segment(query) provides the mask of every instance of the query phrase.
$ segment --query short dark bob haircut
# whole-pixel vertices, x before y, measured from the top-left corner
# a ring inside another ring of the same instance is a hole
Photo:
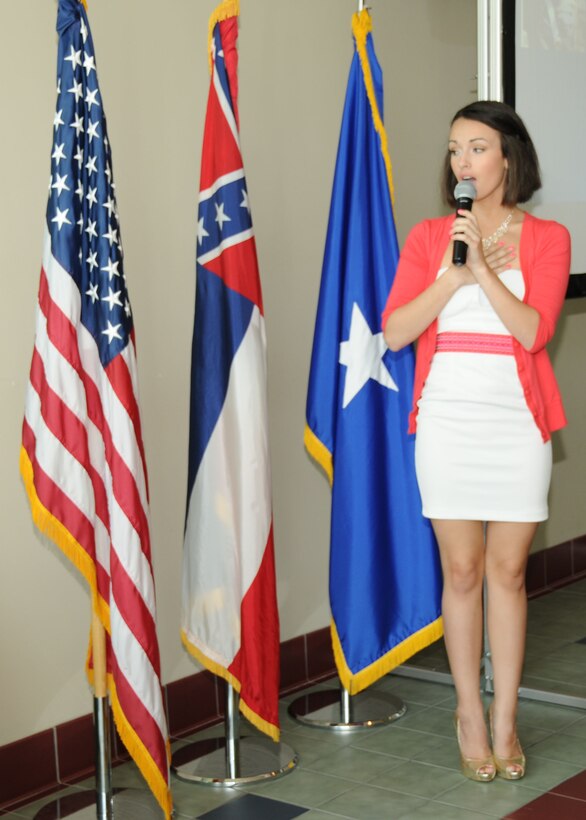
[[[497,101],[476,101],[457,111],[452,120],[451,125],[458,119],[477,121],[490,127],[500,133],[502,154],[508,161],[506,181],[502,205],[512,206],[528,201],[536,191],[541,188],[541,179],[538,159],[534,145],[522,120],[511,106]],[[454,190],[457,180],[451,168],[451,154],[447,150],[442,175],[442,194],[448,205],[455,208]]]

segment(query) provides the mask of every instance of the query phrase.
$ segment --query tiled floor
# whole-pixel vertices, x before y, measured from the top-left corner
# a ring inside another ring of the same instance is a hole
[[[528,758],[527,776],[517,784],[498,779],[489,784],[472,783],[461,776],[458,769],[458,753],[451,723],[455,700],[452,688],[445,684],[391,675],[376,683],[376,690],[395,694],[407,703],[407,713],[392,725],[344,734],[305,726],[288,717],[288,698],[281,703],[282,739],[299,754],[300,764],[290,774],[270,782],[234,788],[217,788],[173,780],[176,817],[211,820],[286,820],[300,816],[305,820],[382,820],[426,818],[437,820],[468,820],[487,817],[526,820],[586,820],[586,710],[522,698],[519,708],[519,734]],[[530,603],[529,637],[524,686],[586,697],[586,580]],[[92,781],[60,792],[60,809],[49,808],[50,798],[22,808],[8,816],[50,820],[67,816],[67,801],[71,795],[92,798]],[[115,787],[142,788],[142,780],[130,763],[113,770]],[[414,660],[426,669],[445,669],[445,655],[440,642]],[[147,813],[136,806],[136,820],[145,820]],[[126,792],[129,806],[137,793]],[[211,729],[199,737],[211,735]]]

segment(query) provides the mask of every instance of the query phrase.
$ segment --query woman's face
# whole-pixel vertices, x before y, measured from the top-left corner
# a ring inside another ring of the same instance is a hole
[[[451,168],[458,182],[467,179],[473,182],[477,190],[476,202],[493,198],[496,204],[502,204],[505,185],[506,172],[508,164],[502,153],[500,132],[478,121],[461,118],[453,123],[450,133],[448,147],[451,157]]]

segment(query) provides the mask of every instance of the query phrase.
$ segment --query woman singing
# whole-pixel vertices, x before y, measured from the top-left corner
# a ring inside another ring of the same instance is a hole
[[[539,219],[518,208],[541,187],[538,159],[530,136],[516,112],[504,103],[482,101],[470,104],[456,113],[451,124],[443,180],[444,197],[454,207],[454,185],[468,179],[477,190],[471,211],[458,209],[456,216],[427,220],[414,227],[407,239],[383,317],[385,340],[394,352],[418,339],[411,432],[416,432],[416,468],[424,515],[431,520],[439,545],[444,581],[442,608],[446,646],[457,695],[455,723],[463,773],[472,780],[491,781],[496,774],[513,781],[525,774],[525,759],[516,732],[516,710],[524,653],[526,625],[525,570],[530,547],[539,522],[548,517],[547,497],[552,468],[551,433],[567,424],[562,403],[545,345],[551,340],[566,292],[570,261],[569,231],[556,222]],[[488,714],[489,739],[480,695],[479,673],[483,636],[483,578],[487,581],[487,624],[494,674],[494,698]],[[466,263],[459,266],[452,263],[454,240],[467,245]]]

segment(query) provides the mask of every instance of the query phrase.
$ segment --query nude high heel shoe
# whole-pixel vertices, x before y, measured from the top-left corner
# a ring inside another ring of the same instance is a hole
[[[493,757],[498,775],[507,780],[519,780],[525,775],[526,759],[517,736],[514,741],[519,754],[509,757],[499,757],[494,752],[494,738],[492,712],[492,703],[487,710],[491,741],[493,748]]]
[[[468,758],[463,755],[462,751],[460,733],[460,721],[456,712],[454,715],[454,724],[460,755],[461,768],[462,774],[471,780],[479,782],[491,782],[496,777],[496,767],[492,755],[484,759]]]

